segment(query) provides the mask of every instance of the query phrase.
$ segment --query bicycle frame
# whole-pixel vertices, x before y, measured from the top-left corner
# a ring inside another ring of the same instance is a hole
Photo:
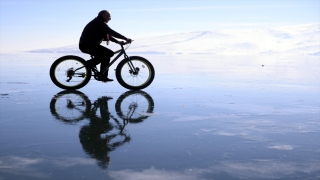
[[[130,59],[127,55],[125,51],[125,49],[124,49],[122,44],[120,44],[121,48],[120,50],[114,52],[115,54],[120,53],[111,61],[110,62],[102,71],[101,73],[104,74],[107,70],[108,72],[109,67],[116,61],[117,61],[117,60],[120,56],[124,55],[124,57],[127,61],[128,59],[128,64],[130,68],[133,73],[137,73],[137,71],[134,67],[134,66],[130,60]],[[81,66],[83,67],[80,67],[74,70],[74,72],[85,67],[86,66]]]
[[[129,118],[125,119],[123,119],[123,124],[121,125],[120,121],[116,118],[110,113],[109,116],[116,122],[118,126],[117,126],[120,131],[120,134],[123,134],[123,132],[125,128],[125,127],[129,122],[129,120],[133,114],[135,110],[134,108],[134,110]],[[94,115],[95,117],[96,112],[99,107],[98,101],[97,100],[93,103],[93,107],[90,112],[92,113],[90,114],[91,116]]]

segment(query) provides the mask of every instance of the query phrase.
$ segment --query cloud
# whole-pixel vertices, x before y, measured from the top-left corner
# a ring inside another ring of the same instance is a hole
[[[37,178],[45,179],[50,178],[50,174],[43,172],[43,171],[40,167],[44,164],[52,164],[56,166],[57,167],[69,168],[74,166],[83,165],[95,165],[96,161],[95,160],[90,158],[74,157],[67,157],[55,159],[33,158],[29,158],[17,156],[8,156],[6,157],[0,157],[0,174],[3,173],[13,174],[19,176],[23,176]]]
[[[0,172],[2,172],[16,175],[23,176],[38,178],[43,178],[41,179],[49,178],[47,174],[38,170],[33,166],[38,165],[44,162],[44,160],[40,158],[28,158],[16,156],[8,156],[10,157],[5,157],[0,159]]]
[[[54,162],[53,163],[58,166],[63,167],[69,167],[81,165],[92,165],[96,164],[96,161],[93,159],[85,158],[75,157],[71,158],[67,157],[69,158],[64,158],[64,160],[58,159],[60,160],[54,160]]]
[[[271,149],[284,150],[292,150],[293,148],[293,146],[289,145],[274,145],[273,146],[269,146],[267,147]]]
[[[171,180],[196,180],[218,178],[223,178],[230,179],[234,178],[245,179],[287,179],[291,177],[299,177],[304,178],[304,176],[309,177],[319,177],[320,169],[320,160],[312,160],[296,159],[292,160],[288,159],[284,160],[264,159],[248,159],[244,160],[234,159],[236,160],[220,161],[216,161],[207,167],[205,168],[193,168],[193,164],[188,168],[175,170],[159,169],[154,167],[138,170],[125,169],[121,170],[109,170],[108,175],[110,179],[143,180],[164,180],[162,179]],[[40,168],[44,164],[51,164],[60,167],[69,168],[75,165],[93,165],[92,160],[88,158],[79,158],[81,157],[72,158],[68,157],[57,160],[44,159],[40,158],[28,158],[16,156],[0,157],[0,173],[7,173],[22,176],[45,179],[51,177]],[[57,161],[61,161],[63,163],[57,163]],[[285,144],[283,147],[287,147]]]
[[[189,174],[186,172],[181,172],[166,170],[164,170],[156,169],[152,167],[149,169],[145,169],[141,171],[126,170],[114,171],[110,171],[109,173],[110,177],[114,178],[115,179],[136,180],[185,180],[196,180],[198,179],[197,174],[199,173],[193,174]]]
[[[113,179],[120,179],[133,180],[137,179],[142,180],[160,180],[164,179],[169,180],[191,180],[212,179],[216,178],[223,179],[231,179],[235,178],[242,179],[290,179],[290,177],[297,176],[303,177],[303,175],[307,174],[307,176],[317,175],[320,171],[320,167],[318,165],[320,161],[315,160],[306,162],[293,162],[273,160],[256,159],[256,160],[247,161],[243,162],[239,161],[226,161],[218,162],[214,165],[208,168],[199,168],[187,169],[179,171],[157,169],[153,167],[139,171],[129,170],[110,171],[109,174]]]

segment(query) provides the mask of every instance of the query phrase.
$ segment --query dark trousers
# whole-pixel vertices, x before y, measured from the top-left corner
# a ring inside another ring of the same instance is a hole
[[[109,64],[110,60],[110,59],[114,54],[115,53],[111,50],[105,47],[98,44],[92,43],[82,43],[80,44],[79,45],[79,49],[84,53],[90,54],[90,55],[94,56],[94,59],[88,61],[92,64],[95,65],[101,63],[100,68],[100,72]],[[105,72],[106,78],[108,74],[108,72],[109,71]]]

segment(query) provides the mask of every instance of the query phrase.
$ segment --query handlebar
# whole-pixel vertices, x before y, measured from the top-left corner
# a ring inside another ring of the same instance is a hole
[[[121,45],[131,44],[134,40],[131,40],[131,42],[127,42],[121,41],[118,43]]]
[[[122,51],[122,50],[126,50],[130,45],[132,43],[133,40],[132,39],[130,43],[129,42],[119,41],[119,43],[118,43],[121,46],[121,49],[114,52],[114,54],[116,54]],[[125,48],[122,46],[127,45]],[[128,43],[129,45],[127,45]]]

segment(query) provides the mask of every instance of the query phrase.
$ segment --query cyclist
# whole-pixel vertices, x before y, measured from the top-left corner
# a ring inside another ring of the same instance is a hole
[[[110,28],[107,24],[111,19],[111,15],[109,11],[103,10],[98,13],[98,16],[87,24],[84,28],[80,38],[79,45],[79,49],[83,52],[94,56],[94,59],[87,61],[87,67],[94,68],[97,64],[101,63],[100,68],[101,75],[99,76],[99,80],[106,82],[107,81],[114,81],[108,78],[108,69],[106,72],[102,72],[105,67],[109,64],[110,58],[114,55],[113,51],[101,45],[100,45],[103,40],[108,42],[111,41],[119,44],[120,42],[116,38],[124,40],[128,43],[131,43],[132,40],[118,33]]]

